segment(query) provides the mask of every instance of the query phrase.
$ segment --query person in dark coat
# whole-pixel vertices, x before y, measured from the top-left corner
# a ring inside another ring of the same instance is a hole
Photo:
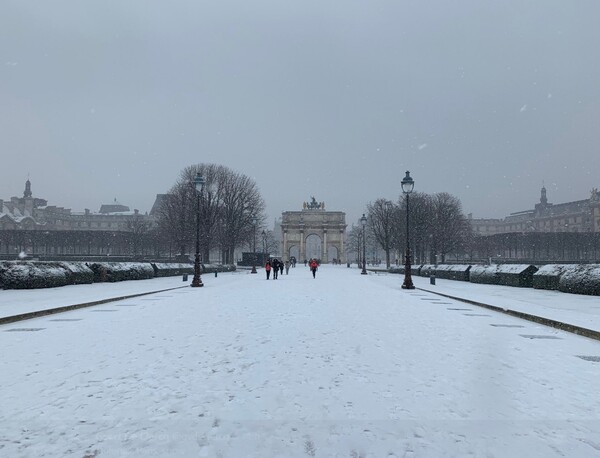
[[[268,259],[265,265],[266,277],[267,281],[270,277],[270,275],[272,268],[271,263]]]
[[[283,261],[279,261],[279,264],[280,274],[283,275],[284,268],[284,264]]]
[[[273,279],[277,279],[278,278],[279,266],[279,262],[277,258],[274,258],[272,262],[273,278]]]
[[[315,258],[310,261],[310,269],[314,278],[316,278],[316,272],[318,268],[318,264]]]

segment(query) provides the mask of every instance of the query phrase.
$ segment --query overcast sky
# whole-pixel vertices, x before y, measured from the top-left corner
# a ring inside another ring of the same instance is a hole
[[[397,200],[405,170],[411,170],[417,192],[447,191],[461,199],[465,212],[478,217],[498,217],[534,206],[544,181],[551,203],[588,198],[591,187],[600,187],[600,26],[600,3],[596,0],[483,1],[479,0],[259,1],[237,0],[201,1],[97,0],[47,1],[3,0],[0,6],[0,199],[22,194],[25,180],[30,176],[34,195],[77,211],[117,200],[143,212],[150,210],[156,194],[166,192],[186,165],[203,162],[222,164],[254,178],[264,195],[270,220],[287,210],[299,210],[313,195],[331,210],[346,211],[349,225],[359,217],[367,203],[381,197]]]

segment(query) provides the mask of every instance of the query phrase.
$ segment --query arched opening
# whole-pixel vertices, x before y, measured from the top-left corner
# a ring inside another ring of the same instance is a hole
[[[322,254],[322,238],[315,234],[310,234],[306,239],[306,258],[309,259],[313,258],[320,259]]]
[[[340,262],[338,247],[334,245],[330,245],[329,244],[327,253],[328,255],[328,260],[327,260],[330,264],[334,259]]]
[[[294,245],[294,246],[289,247],[287,255],[288,255],[288,260],[292,258],[293,257],[298,261],[300,261],[300,250],[298,245]]]

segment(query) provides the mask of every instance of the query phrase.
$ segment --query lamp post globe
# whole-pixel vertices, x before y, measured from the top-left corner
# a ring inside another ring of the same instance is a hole
[[[251,272],[252,274],[256,274],[257,273],[256,266],[256,230],[257,218],[253,216],[252,220],[253,228],[253,264]]]
[[[194,266],[194,276],[190,287],[200,287],[204,286],[201,279],[200,274],[200,202],[201,196],[205,182],[204,177],[198,172],[194,179],[194,186],[196,191],[197,197],[196,220],[196,246]]]
[[[404,282],[402,286],[403,289],[415,289],[414,285],[412,281],[411,270],[410,242],[409,235],[409,196],[412,192],[414,187],[414,181],[410,175],[410,171],[406,171],[406,176],[402,179],[401,184],[402,190],[406,197],[406,240],[407,244],[405,262],[405,275]]]
[[[365,238],[367,219],[364,213],[360,219],[360,220],[362,228],[362,237],[363,241],[362,246],[363,250],[362,257],[362,269],[361,273],[362,275],[366,275],[367,274],[366,267],[366,236]]]

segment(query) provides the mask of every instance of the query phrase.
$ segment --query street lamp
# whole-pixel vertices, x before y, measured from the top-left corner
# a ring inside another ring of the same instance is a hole
[[[194,179],[194,184],[197,194],[197,202],[196,225],[196,247],[194,269],[194,276],[190,287],[200,287],[204,286],[201,280],[200,275],[200,199],[205,182],[204,177],[198,172]]]
[[[253,237],[254,235],[253,244],[253,266],[251,271],[252,275],[257,273],[256,266],[256,228],[257,218],[253,216],[252,220],[253,226]]]
[[[404,282],[402,286],[403,289],[413,289],[415,288],[412,281],[411,274],[410,242],[409,241],[409,196],[412,192],[414,187],[414,181],[410,176],[410,172],[406,170],[406,176],[402,179],[401,184],[402,190],[406,197],[406,243],[407,241],[405,264],[405,275]]]
[[[366,247],[365,236],[367,220],[367,219],[364,213],[360,219],[360,220],[362,227],[363,249],[362,258],[363,256],[362,262],[363,264],[361,273],[362,275],[366,275],[367,274],[366,267]]]

